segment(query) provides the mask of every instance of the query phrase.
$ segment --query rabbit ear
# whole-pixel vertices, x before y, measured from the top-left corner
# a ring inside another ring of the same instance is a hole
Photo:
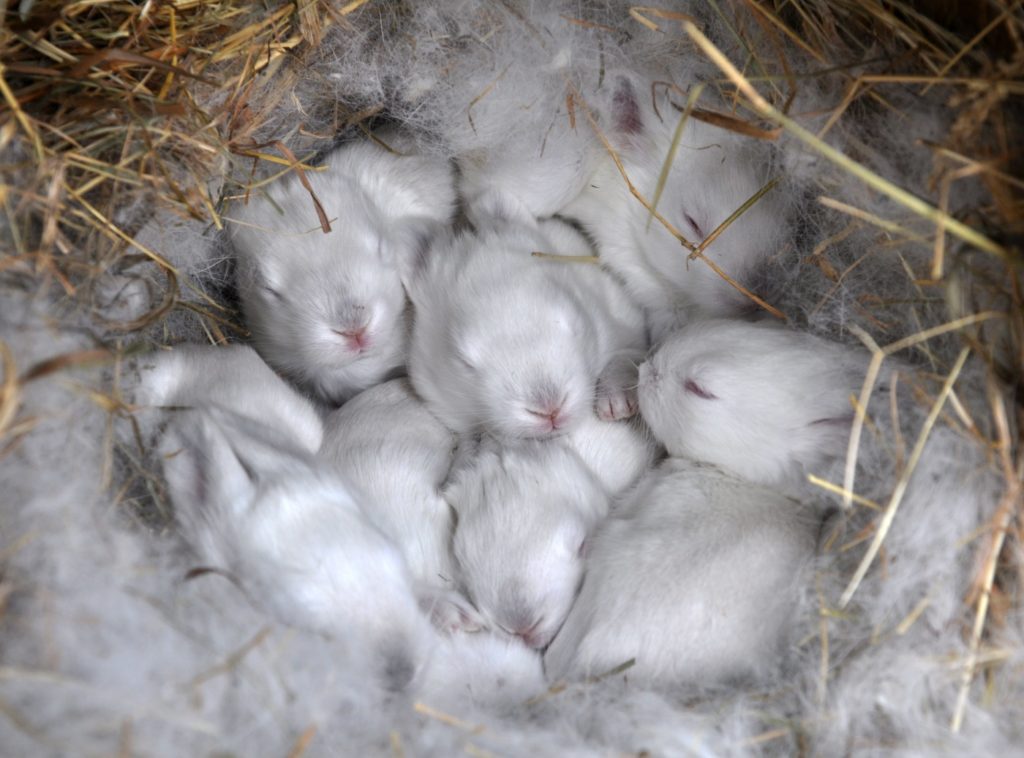
[[[850,413],[837,416],[820,418],[813,421],[807,425],[807,430],[814,435],[817,442],[816,446],[818,451],[837,456],[844,452],[848,444],[855,414]]]
[[[640,104],[632,80],[624,75],[618,78],[612,98],[611,107],[612,127],[616,135],[627,138],[642,134],[645,130]]]
[[[461,516],[459,505],[466,507],[488,502],[487,491],[487,476],[478,472],[503,467],[501,456],[503,448],[496,440],[488,436],[480,438],[469,432],[460,438],[448,476],[440,492],[442,499],[447,502],[456,520]]]
[[[471,220],[478,230],[486,228],[503,228],[510,222],[532,228],[537,228],[537,220],[527,207],[517,198],[507,193],[497,189],[490,189],[483,192],[473,199],[468,210],[468,214]]]
[[[396,267],[403,285],[410,294],[415,291],[429,264],[434,239],[443,231],[443,227],[433,219],[416,217],[404,220],[392,226],[382,240],[382,257],[385,262]]]
[[[180,414],[161,443],[165,474],[172,500],[179,509],[240,508],[252,502],[261,481],[287,471],[308,469],[310,464],[306,455],[281,443],[272,430],[264,425],[214,406],[209,406]]]

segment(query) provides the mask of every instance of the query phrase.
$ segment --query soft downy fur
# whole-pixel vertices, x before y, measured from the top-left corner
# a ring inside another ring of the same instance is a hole
[[[324,431],[320,414],[314,403],[298,392],[266,365],[253,348],[246,345],[234,345],[221,347],[186,345],[152,353],[135,362],[139,377],[132,401],[140,408],[135,416],[144,430],[160,424],[159,407],[190,407],[216,404],[250,419],[257,419],[272,429],[278,438],[310,453],[320,450]],[[147,412],[146,408],[154,408],[154,413]]]
[[[588,554],[583,585],[570,614],[544,657],[548,678],[585,678],[632,660],[629,677],[642,685],[713,686],[767,676],[777,670],[792,632],[791,619],[817,539],[818,519],[799,503],[766,488],[753,485],[712,466],[672,456],[645,477],[597,531]]]
[[[613,422],[603,421],[594,416],[587,416],[573,432],[561,439],[572,448],[597,478],[608,493],[614,498],[628,490],[653,464],[659,454],[660,446],[655,442],[646,426],[638,419]]]
[[[160,478],[139,478],[139,452],[133,444],[108,445],[106,412],[93,402],[121,384],[117,372],[80,368],[23,384],[19,417],[36,423],[2,461],[4,547],[0,742],[14,755],[110,754],[122,750],[162,756],[222,752],[285,755],[302,745],[310,756],[345,751],[452,754],[475,748],[500,754],[581,755],[605,752],[708,755],[753,754],[1002,754],[1020,745],[1022,620],[1013,610],[985,641],[991,676],[979,674],[970,687],[962,732],[948,730],[968,651],[970,616],[966,605],[1002,491],[1000,472],[954,410],[940,416],[879,554],[847,609],[836,608],[878,514],[855,502],[833,544],[825,544],[794,621],[798,643],[784,677],[720,693],[646,689],[623,672],[545,692],[535,653],[521,646],[499,656],[504,639],[471,637],[477,656],[448,641],[458,664],[425,681],[421,702],[457,721],[413,709],[414,698],[380,691],[339,641],[279,624],[255,608],[237,587],[216,573],[184,578],[199,563],[159,504]],[[667,78],[683,86],[719,78],[677,33],[651,32],[627,20],[628,6],[617,3],[500,4],[409,3],[393,16],[371,3],[347,17],[353,28],[332,30],[295,76],[295,97],[280,102],[258,139],[283,138],[298,154],[311,133],[330,132],[338,100],[352,110],[382,101],[426,152],[446,159],[525,139],[539,151],[550,125],[567,116],[566,78],[598,109],[611,92],[610,70],[624,70],[642,78],[641,97],[652,79]],[[759,292],[797,327],[852,344],[851,325],[863,327],[883,344],[977,309],[984,260],[951,250],[951,296],[922,298],[903,267],[926,272],[932,246],[866,226],[847,231],[851,219],[815,203],[822,193],[883,217],[898,217],[911,233],[929,230],[783,135],[775,149],[779,194],[794,201],[794,248],[780,247],[751,277]],[[932,153],[915,139],[941,139],[949,118],[937,91],[888,88],[888,108],[859,107],[838,120],[827,142],[932,202]],[[898,427],[887,402],[871,410],[856,469],[857,494],[886,506],[934,393],[962,343],[947,336],[901,353]],[[120,339],[91,313],[50,290],[34,299],[5,294],[0,306],[3,334],[21,371],[46,359]],[[160,216],[138,235],[208,296],[230,303],[225,249],[203,224]],[[847,82],[794,55],[801,86],[790,114],[816,132],[842,100]],[[142,338],[149,344],[210,339],[194,312],[180,309]],[[735,63],[748,55],[706,3],[680,3]],[[978,407],[986,389],[972,360],[956,386],[982,435],[992,435]],[[106,311],[106,291],[93,309],[122,319],[137,315],[149,291],[117,279],[121,311]],[[948,201],[954,215],[971,206],[979,185],[970,179],[956,183]],[[826,259],[843,277],[838,281],[803,258],[828,239]],[[115,222],[128,229],[149,204],[128,203]],[[571,23],[563,16],[632,29],[628,36]],[[841,484],[843,461],[818,468],[822,478]],[[900,255],[871,255],[853,267],[880,240]],[[821,490],[823,505],[838,505],[840,498]],[[577,134],[589,128],[576,110]],[[662,110],[668,129],[678,114]]]

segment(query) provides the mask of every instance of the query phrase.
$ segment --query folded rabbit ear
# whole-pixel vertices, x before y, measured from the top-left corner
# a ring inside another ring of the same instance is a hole
[[[417,217],[403,220],[393,225],[382,238],[381,251],[382,259],[387,263],[396,267],[403,285],[410,296],[416,291],[430,263],[434,239],[446,230],[438,221],[424,217]]]
[[[215,406],[207,406],[181,413],[170,426],[160,446],[166,479],[172,500],[179,512],[201,509],[244,509],[252,502],[262,482],[286,471],[307,470],[311,467],[308,455],[280,441],[280,436],[267,426]]]
[[[848,445],[855,414],[851,413],[830,417],[825,417],[814,420],[807,425],[807,433],[814,435],[817,450],[821,453],[838,457],[844,453]]]
[[[537,228],[537,220],[526,205],[520,199],[498,189],[490,189],[481,193],[472,199],[467,210],[467,214],[477,229],[502,228],[512,223],[532,228]]]
[[[642,134],[645,128],[640,104],[632,80],[624,75],[620,75],[617,79],[611,102],[612,128],[617,135],[629,136]]]

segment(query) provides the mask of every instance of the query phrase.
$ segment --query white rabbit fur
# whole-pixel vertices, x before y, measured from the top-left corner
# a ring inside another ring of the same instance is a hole
[[[569,430],[596,406],[606,417],[624,417],[636,412],[634,358],[644,353],[645,339],[642,315],[615,281],[596,266],[532,258],[532,251],[559,252],[532,220],[503,220],[493,217],[479,232],[452,233],[437,239],[410,277],[409,291],[415,313],[409,357],[409,375],[417,392],[439,418],[459,434],[483,428],[504,437],[542,437]]]
[[[712,465],[670,457],[641,481],[622,509],[613,513],[598,529],[591,542],[583,585],[569,616],[545,654],[545,670],[549,679],[577,678],[600,673],[635,658],[628,675],[633,683],[710,686],[763,675],[772,669],[780,656],[789,620],[798,600],[802,571],[812,557],[819,525],[799,503],[764,487],[747,483]]]
[[[493,212],[492,199],[494,195],[516,198],[530,216],[540,218],[552,216],[579,195],[587,178],[588,136],[569,128],[564,114],[560,114],[545,138],[528,153],[521,144],[503,145],[488,151],[477,150],[457,160],[460,170],[459,188],[469,219],[478,226]]]
[[[206,567],[225,571],[244,589],[251,601],[283,623],[338,637],[354,647],[370,650],[383,685],[399,691],[413,684],[429,653],[431,629],[414,596],[411,577],[398,547],[368,520],[347,486],[306,451],[280,442],[273,429],[212,405],[177,416],[160,445],[168,487],[182,531]]]
[[[324,438],[318,457],[361,493],[359,499],[368,518],[399,547],[415,581],[421,604],[441,628],[477,626],[474,612],[455,592],[455,570],[451,554],[452,512],[439,492],[452,464],[457,437],[427,410],[405,379],[396,379],[362,392],[326,418]]]
[[[313,403],[290,386],[265,363],[252,347],[246,345],[212,346],[180,345],[171,350],[151,353],[138,361],[140,380],[133,397],[134,403],[144,406],[193,406],[214,403],[246,417],[258,420],[273,428],[278,435],[287,437],[287,441],[313,454],[320,448],[323,434],[322,421]]]
[[[710,461],[744,478],[773,487],[794,488],[806,479],[806,474],[845,452],[853,416],[851,398],[859,393],[869,361],[867,352],[841,345],[767,321],[755,322],[714,319],[691,324],[670,336],[640,368],[639,400],[643,418],[671,455]],[[883,377],[878,389],[884,391],[887,383]]]
[[[306,174],[331,224],[331,233],[323,233],[310,195],[295,175],[269,186],[266,197],[256,197],[232,209],[232,238],[238,261],[238,284],[244,313],[258,349],[269,363],[328,402],[339,404],[359,391],[399,372],[404,364],[407,341],[406,301],[399,270],[431,233],[432,226],[450,223],[455,207],[454,181],[451,166],[444,160],[419,156],[396,155],[370,141],[347,143],[326,156],[327,170]],[[400,133],[384,136],[401,144]]]
[[[587,416],[563,439],[579,456],[613,498],[623,493],[652,467],[659,453],[659,447],[645,428],[635,420],[610,422],[601,420],[592,414]]]
[[[474,705],[517,707],[529,698],[543,692],[546,688],[540,654],[518,640],[485,632],[470,633],[456,632],[448,635],[437,635],[435,647],[422,677],[422,686],[416,694],[421,701],[457,713],[466,707],[467,700]]]
[[[584,256],[595,256],[596,252],[586,238],[570,224],[560,218],[542,218],[536,220],[539,230],[552,242],[552,250],[561,255]]]
[[[520,440],[502,443],[485,437],[471,464],[457,472],[444,494],[458,515],[452,546],[464,588],[482,615],[492,627],[522,638],[530,647],[542,649],[552,638],[568,612],[582,577],[584,542],[608,509],[610,499],[598,480],[571,448],[557,440]]]
[[[595,240],[603,263],[622,278],[634,297],[645,307],[654,342],[694,316],[736,315],[753,304],[701,260],[688,260],[689,251],[633,197],[613,161],[604,151],[594,152],[592,173],[578,196],[561,212],[580,221]],[[767,154],[750,140],[690,117],[687,122],[656,209],[690,242],[697,245],[769,181]],[[620,158],[630,181],[651,203],[680,118],[665,95],[658,97],[658,114],[644,95],[650,88],[628,74],[617,75],[613,95],[602,113],[608,123],[602,125]],[[734,221],[703,253],[735,280],[746,284],[756,263],[781,248],[784,232],[786,206],[778,189],[770,191]]]

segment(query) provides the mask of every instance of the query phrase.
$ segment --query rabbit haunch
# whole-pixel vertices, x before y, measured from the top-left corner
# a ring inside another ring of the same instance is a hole
[[[771,490],[742,481],[711,465],[670,457],[641,481],[631,495],[598,529],[591,541],[582,588],[565,622],[544,656],[548,679],[579,678],[603,672],[630,659],[636,660],[628,675],[635,681],[665,685],[715,685],[763,675],[775,669],[787,637],[790,617],[798,597],[801,574],[813,555],[818,523],[794,501]]]
[[[399,371],[405,362],[407,341],[406,302],[399,271],[403,261],[424,244],[434,226],[450,223],[454,212],[455,194],[451,167],[446,161],[418,156],[396,155],[370,141],[346,144],[325,157],[326,171],[306,174],[330,224],[330,233],[324,233],[310,194],[296,176],[270,185],[266,197],[257,197],[232,209],[232,238],[238,258],[238,284],[245,316],[252,331],[255,345],[270,364],[328,402],[338,403]],[[402,135],[383,135],[400,146]]]
[[[646,345],[642,315],[613,279],[593,264],[545,260],[531,256],[532,251],[561,253],[550,236],[530,220],[493,218],[477,232],[451,233],[436,240],[411,274],[409,292],[415,311],[409,358],[409,373],[415,389],[437,416],[459,434],[482,428],[507,438],[545,437],[569,431],[595,409],[603,419],[622,418],[635,414],[635,363],[643,354]],[[562,254],[579,254],[575,247]]]

